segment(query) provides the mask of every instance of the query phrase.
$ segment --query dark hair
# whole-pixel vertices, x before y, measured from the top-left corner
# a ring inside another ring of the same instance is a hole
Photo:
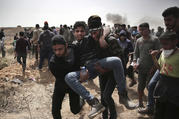
[[[121,28],[122,27],[126,28],[126,24],[121,24]]]
[[[36,28],[39,28],[40,27],[39,24],[36,24]]]
[[[141,24],[140,23],[139,27],[144,27],[149,29],[149,24],[146,22]]]
[[[19,36],[24,36],[24,32],[20,31],[22,32],[19,32]]]
[[[100,28],[102,25],[101,18],[97,15],[93,15],[89,17],[88,20],[88,25],[89,29]]]
[[[177,36],[176,32],[172,31],[167,31],[163,33],[162,33],[160,37],[159,36],[159,40],[163,40],[164,39],[170,41],[177,40]]]
[[[179,18],[179,8],[175,6],[176,7],[172,7],[165,9],[163,13],[162,14],[163,17],[166,17],[172,15],[174,16],[172,17]]]
[[[66,45],[66,41],[62,35],[55,35],[52,39],[52,47],[54,45],[61,44]]]
[[[75,22],[74,26],[74,30],[78,27],[84,27],[82,28],[86,29],[86,23],[83,21],[79,21]]]

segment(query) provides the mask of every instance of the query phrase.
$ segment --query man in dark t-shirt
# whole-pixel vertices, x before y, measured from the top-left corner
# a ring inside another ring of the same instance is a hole
[[[24,32],[20,32],[20,34],[19,32],[20,38],[16,41],[15,54],[17,57],[17,62],[21,64],[23,69],[23,73],[25,73],[26,65],[27,51],[27,47],[29,51],[30,50],[30,46],[28,42],[24,37]],[[22,59],[24,61],[21,61],[21,57]]]
[[[50,60],[49,67],[51,72],[54,76],[56,78],[53,96],[52,101],[52,114],[54,119],[61,119],[61,113],[62,103],[66,93],[70,94],[69,95],[70,107],[72,113],[75,114],[79,113],[84,103],[84,102],[77,93],[74,92],[66,83],[64,79],[66,74],[73,71],[78,70],[79,70],[78,60],[76,60],[75,54],[76,54],[75,50],[73,46],[68,46],[66,42],[62,36],[58,35],[52,38],[52,47],[54,54],[51,58]]]

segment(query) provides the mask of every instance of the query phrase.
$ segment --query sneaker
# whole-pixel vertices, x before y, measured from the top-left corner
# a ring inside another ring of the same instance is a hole
[[[146,106],[148,107],[144,108],[140,108],[139,107],[138,112],[142,114],[153,115],[154,109],[151,107]]]
[[[97,98],[95,98],[89,101],[87,101],[90,106],[92,107],[90,112],[88,113],[88,117],[91,119],[92,119],[96,116],[101,113],[105,110],[105,107],[100,103],[99,102]]]
[[[131,102],[127,95],[127,93],[122,94],[118,95],[120,96],[120,98],[119,102],[124,105],[127,109],[135,109],[137,106],[135,103]]]

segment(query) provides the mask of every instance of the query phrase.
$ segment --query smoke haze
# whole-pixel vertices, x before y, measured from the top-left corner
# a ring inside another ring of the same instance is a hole
[[[107,21],[112,22],[114,24],[118,23],[119,24],[127,24],[127,17],[121,16],[120,14],[116,14],[108,13],[106,16]]]

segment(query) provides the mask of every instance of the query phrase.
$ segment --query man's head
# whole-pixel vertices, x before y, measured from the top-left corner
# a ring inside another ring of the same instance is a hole
[[[102,29],[102,25],[101,18],[100,17],[96,15],[93,15],[89,17],[88,20],[88,25],[91,35],[95,41],[98,41],[100,37],[102,34],[103,30]]]
[[[161,44],[163,49],[166,50],[174,49],[175,48],[178,41],[177,39],[177,35],[176,32],[171,31],[167,31],[163,33],[162,34],[159,38]]]
[[[35,28],[36,26],[36,29],[39,29],[40,25],[39,27],[39,24],[36,24]]]
[[[141,35],[145,37],[148,36],[149,36],[150,32],[149,25],[148,23],[143,23],[139,25],[139,31]]]
[[[164,22],[167,28],[167,29],[172,30],[170,29],[175,30],[176,30],[177,25],[179,25],[178,21],[179,23],[179,8],[177,7],[171,7],[166,9],[165,9],[163,13],[162,14],[163,18],[164,16]]]
[[[24,37],[24,32],[20,31],[22,32],[19,32],[19,36],[22,38]]]
[[[121,30],[119,34],[119,38],[121,42],[122,40],[122,42],[126,40],[127,36],[127,35],[126,31],[122,30]]]
[[[64,36],[58,35],[57,35],[53,37],[52,40],[52,47],[53,51],[57,57],[64,57],[66,55],[67,51],[67,44],[64,38],[62,37]]]
[[[86,34],[85,31],[86,27],[86,23],[83,21],[78,21],[74,24],[74,28],[73,32],[76,39],[77,40],[79,41],[83,39]]]
[[[42,29],[47,30],[49,29],[49,27],[48,22],[46,20],[44,23],[44,28]]]

